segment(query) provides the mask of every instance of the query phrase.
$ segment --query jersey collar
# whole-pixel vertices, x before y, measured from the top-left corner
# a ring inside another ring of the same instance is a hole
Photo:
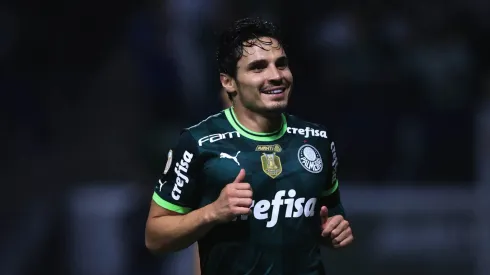
[[[257,141],[264,141],[262,142],[274,141],[282,137],[286,133],[287,129],[287,121],[285,115],[281,113],[282,121],[282,125],[280,129],[274,132],[270,133],[261,133],[252,131],[243,126],[238,120],[235,115],[233,107],[224,110],[227,120],[236,131],[245,137]]]

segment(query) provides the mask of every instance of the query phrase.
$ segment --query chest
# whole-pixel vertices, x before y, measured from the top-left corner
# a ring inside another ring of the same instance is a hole
[[[224,141],[206,149],[207,157],[204,166],[201,183],[203,188],[202,193],[211,201],[218,197],[221,190],[235,179],[241,169],[245,169],[246,175],[245,181],[251,184],[254,194],[254,199],[269,199],[280,191],[295,197],[313,198],[318,196],[325,189],[330,159],[324,144],[318,143],[290,140],[285,140],[281,142],[228,142]]]

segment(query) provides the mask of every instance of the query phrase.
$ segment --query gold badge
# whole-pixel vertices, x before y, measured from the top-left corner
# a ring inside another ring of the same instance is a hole
[[[262,153],[261,160],[263,172],[274,179],[282,173],[282,167],[280,159],[279,155],[278,157],[275,152],[271,153]]]

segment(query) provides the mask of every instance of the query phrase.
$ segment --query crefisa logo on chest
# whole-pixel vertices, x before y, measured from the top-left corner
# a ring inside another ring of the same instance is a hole
[[[302,166],[308,171],[312,173],[319,173],[322,171],[323,167],[323,162],[321,156],[319,152],[316,148],[311,145],[307,144],[305,144],[300,147],[298,151],[298,159]]]

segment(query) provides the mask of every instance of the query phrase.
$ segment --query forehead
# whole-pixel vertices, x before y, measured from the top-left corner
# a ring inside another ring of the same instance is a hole
[[[239,61],[238,60],[238,65],[242,65],[247,64],[254,61],[260,60],[264,60],[273,61],[279,57],[287,55],[286,54],[283,48],[276,39],[268,37],[261,37],[261,38],[250,40],[245,42],[243,49],[243,54]]]

